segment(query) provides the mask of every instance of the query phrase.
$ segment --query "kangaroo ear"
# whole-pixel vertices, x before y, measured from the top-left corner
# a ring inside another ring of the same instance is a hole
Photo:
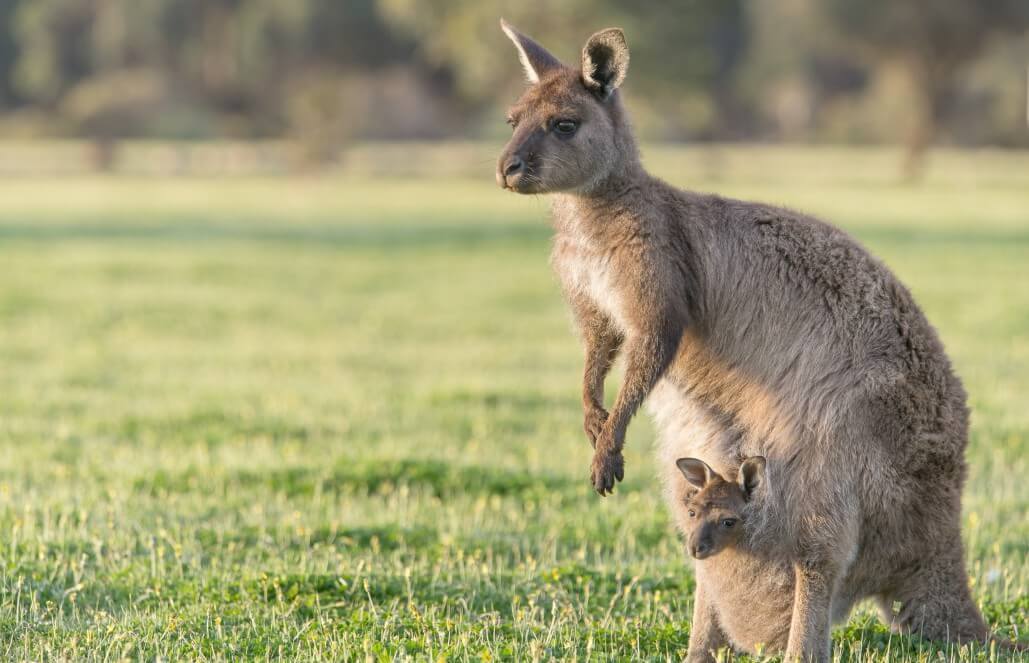
[[[609,28],[596,33],[589,38],[583,50],[582,59],[582,76],[584,84],[602,99],[606,99],[625,79],[629,62],[629,52],[623,31],[618,28]]]
[[[715,474],[711,468],[702,460],[694,458],[681,458],[676,461],[677,466],[683,474],[686,480],[695,487],[702,490]]]
[[[745,460],[742,464],[739,471],[738,481],[741,489],[747,498],[749,499],[764,479],[764,475],[766,463],[766,459],[761,456],[753,456]]]
[[[519,58],[529,82],[534,84],[538,82],[543,74],[549,70],[563,66],[560,61],[539,44],[516,30],[502,18],[500,22],[502,30],[511,40],[518,51]]]

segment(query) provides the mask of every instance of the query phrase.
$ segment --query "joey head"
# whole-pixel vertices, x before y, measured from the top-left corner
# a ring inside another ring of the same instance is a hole
[[[737,481],[728,481],[712,470],[704,461],[694,458],[680,458],[676,463],[685,478],[696,490],[685,502],[683,512],[685,516],[682,527],[688,553],[697,560],[702,560],[738,543],[746,528],[748,505],[754,498],[764,474],[765,458],[758,456],[745,459],[740,468]]]

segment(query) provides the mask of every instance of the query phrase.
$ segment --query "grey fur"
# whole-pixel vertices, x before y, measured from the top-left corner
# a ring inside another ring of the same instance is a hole
[[[700,574],[689,660],[709,660],[708,645],[727,641],[716,620],[703,621],[715,592],[732,595],[734,583],[791,594],[768,597],[789,620],[786,655],[807,660],[829,660],[829,624],[862,597],[875,596],[891,626],[935,639],[984,640],[988,632],[969,592],[959,528],[968,421],[965,393],[935,332],[902,284],[847,234],[810,216],[776,207],[679,190],[644,172],[617,89],[601,96],[585,82],[580,68],[551,67],[511,110],[515,133],[499,159],[497,178],[501,186],[520,193],[553,193],[554,248],[551,258],[583,339],[586,357],[583,382],[584,427],[595,448],[591,471],[595,490],[607,495],[624,474],[622,451],[627,424],[645,399],[660,431],[659,463],[672,513],[679,513],[690,489],[674,461],[686,456],[702,458],[721,476],[734,475],[744,458],[761,455],[769,462],[761,484],[763,510],[748,523],[749,537],[769,544],[768,560],[714,581]],[[616,355],[624,357],[626,372],[610,415],[603,407],[603,382]],[[573,136],[558,134],[562,120],[578,126]]]

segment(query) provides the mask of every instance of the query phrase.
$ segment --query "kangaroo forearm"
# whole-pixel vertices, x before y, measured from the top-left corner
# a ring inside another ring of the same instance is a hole
[[[582,341],[585,356],[582,391],[583,404],[586,409],[602,408],[603,404],[604,381],[622,344],[623,337],[608,316],[598,309],[595,304],[571,287],[566,285],[566,296],[572,309]]]
[[[624,434],[629,422],[670,364],[678,347],[678,337],[670,333],[656,333],[631,339],[626,351],[627,358],[625,375],[614,406],[609,423],[615,433],[613,437],[616,449],[621,449],[624,438]]]

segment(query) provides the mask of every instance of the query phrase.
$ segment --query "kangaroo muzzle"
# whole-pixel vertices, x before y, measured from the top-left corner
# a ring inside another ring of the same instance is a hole
[[[517,183],[526,170],[526,163],[518,154],[513,154],[499,162],[497,170],[497,179],[498,185],[502,188],[509,188],[514,190]]]

